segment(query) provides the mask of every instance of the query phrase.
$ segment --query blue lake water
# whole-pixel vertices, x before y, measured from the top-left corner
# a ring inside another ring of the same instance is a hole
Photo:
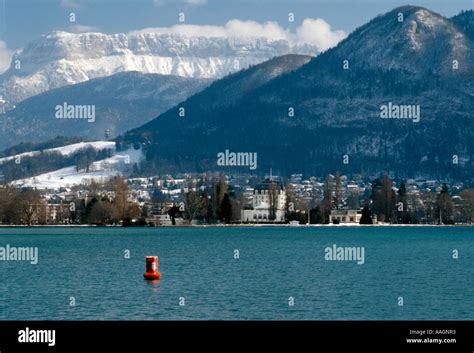
[[[38,247],[39,255],[38,265],[17,261],[0,261],[0,320],[167,320],[172,319],[225,320],[230,319],[249,320],[474,320],[474,228],[464,227],[335,227],[171,228],[0,228],[0,245]],[[325,261],[325,248],[334,245],[346,247],[364,247],[365,263],[361,266],[352,261]],[[143,280],[146,255],[159,255],[162,278],[157,284]],[[459,250],[459,259],[453,259],[453,249]],[[123,258],[126,248],[130,251],[130,259]],[[240,259],[233,258],[235,249],[239,250]],[[294,306],[289,305],[289,297],[294,298]],[[70,306],[71,296],[75,299],[75,306]],[[403,306],[399,306],[399,297],[403,297]]]

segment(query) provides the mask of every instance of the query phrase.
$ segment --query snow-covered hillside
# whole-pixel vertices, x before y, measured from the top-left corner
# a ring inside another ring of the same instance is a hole
[[[139,162],[142,157],[140,150],[130,149],[103,160],[94,162],[90,167],[88,172],[77,171],[76,166],[67,167],[51,172],[43,174],[30,178],[13,181],[12,185],[23,187],[30,187],[40,189],[47,189],[54,190],[63,187],[69,187],[82,184],[88,184],[93,180],[100,183],[115,176],[120,175],[132,165]]]
[[[44,150],[45,153],[51,152],[52,153],[57,152],[64,156],[67,156],[78,151],[78,150],[86,148],[91,147],[97,150],[109,149],[115,151],[115,142],[111,141],[95,141],[93,142],[82,142],[74,144]],[[0,158],[0,164],[7,162],[11,160],[20,160],[25,157],[32,157],[41,153],[41,151],[31,151],[23,153],[2,158]]]

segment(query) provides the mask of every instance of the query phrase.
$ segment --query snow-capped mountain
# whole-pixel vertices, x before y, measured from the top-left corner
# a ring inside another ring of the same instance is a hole
[[[252,65],[257,64],[276,56],[292,53],[315,55],[319,53],[317,48],[307,44],[297,45],[285,40],[272,40],[260,37],[254,38],[244,37],[240,38],[222,37],[187,36],[179,34],[150,33],[136,32],[125,34],[82,33],[78,34],[56,31],[45,35],[14,54],[10,68],[0,78],[0,93],[7,102],[7,109],[27,98],[52,89],[118,73],[128,71],[134,71],[195,78],[218,78]]]

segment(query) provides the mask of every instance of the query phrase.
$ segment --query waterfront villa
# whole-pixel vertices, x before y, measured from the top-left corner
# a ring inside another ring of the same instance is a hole
[[[331,213],[329,217],[329,222],[332,223],[360,223],[360,219],[362,215],[360,211],[354,210],[331,210]]]
[[[242,222],[255,223],[284,222],[285,220],[286,194],[283,185],[279,182],[275,181],[270,178],[255,187],[252,196],[251,207],[241,210],[241,218]]]

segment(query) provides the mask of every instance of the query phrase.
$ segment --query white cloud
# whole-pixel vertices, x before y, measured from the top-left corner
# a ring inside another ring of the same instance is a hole
[[[166,6],[164,5],[180,3],[185,4],[191,6],[203,6],[208,4],[207,0],[153,0],[153,5],[157,7]]]
[[[172,34],[187,36],[218,37],[230,38],[249,37],[262,37],[271,40],[286,40],[294,45],[301,45],[308,44],[317,47],[319,51],[323,51],[331,47],[336,46],[338,42],[346,37],[346,33],[341,30],[333,31],[328,23],[323,19],[313,19],[307,18],[303,22],[294,32],[284,28],[277,23],[272,21],[261,23],[254,21],[244,21],[236,19],[230,20],[223,26],[199,25],[189,25],[185,24],[168,27],[150,28],[130,32],[129,34],[145,33]]]
[[[76,9],[80,7],[80,3],[78,2],[81,0],[61,0],[61,2],[60,4],[62,7]]]
[[[202,6],[207,4],[207,0],[185,0],[185,1],[188,5],[195,6]]]
[[[276,22],[270,22],[260,23],[253,21],[243,21],[235,19],[226,23],[225,27],[227,32],[229,36],[236,37],[263,37],[276,40],[290,39],[291,33],[284,29]]]
[[[7,70],[10,67],[12,55],[13,55],[13,51],[7,48],[7,46],[5,42],[0,40],[0,74]]]
[[[101,30],[97,27],[84,25],[73,25],[69,27],[68,26],[68,31],[72,33],[81,33],[94,32],[98,32]]]
[[[325,20],[321,19],[312,19],[306,18],[303,22],[301,26],[297,28],[296,32],[296,36],[299,43],[305,44],[306,43],[316,45],[320,51],[325,50],[336,45],[336,44],[347,36],[345,32],[341,30],[332,31],[330,26]]]

